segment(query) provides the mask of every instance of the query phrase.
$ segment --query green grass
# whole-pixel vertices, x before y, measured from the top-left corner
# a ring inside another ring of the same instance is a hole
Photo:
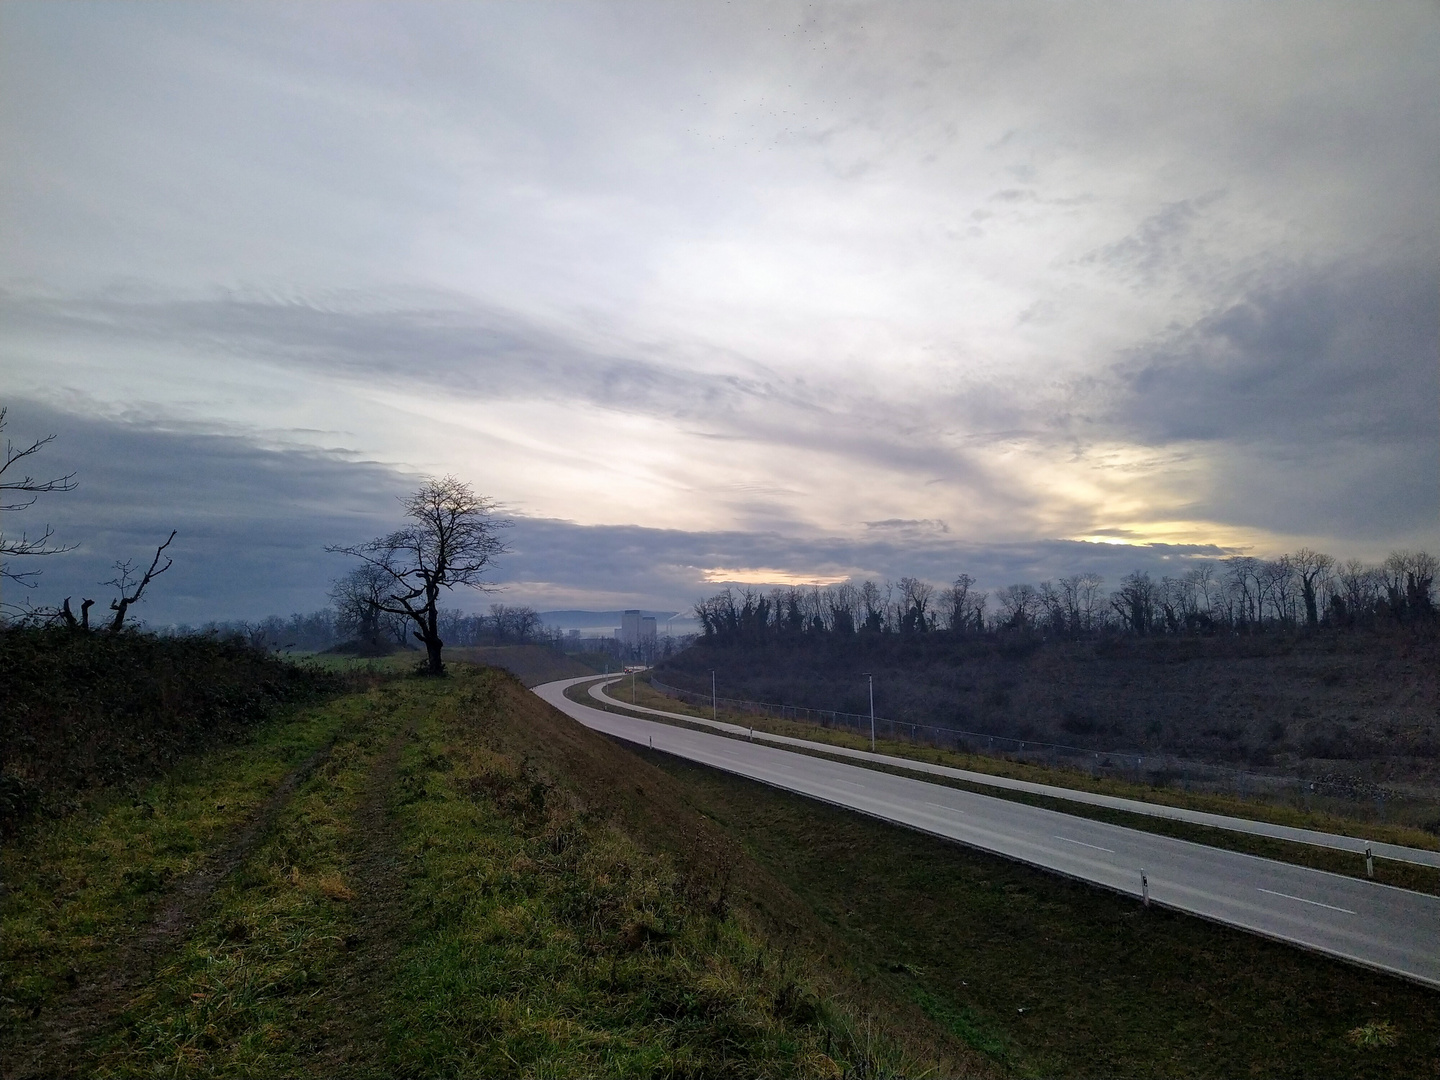
[[[520,645],[458,648],[446,651],[446,661],[502,668],[514,675],[527,687],[564,678],[578,677],[598,672],[602,669],[590,665],[584,656],[577,657],[543,645],[524,644]]]
[[[115,957],[116,945],[149,921],[168,885],[196,869],[264,800],[290,769],[326,744],[355,719],[356,700],[351,698],[277,718],[260,728],[249,743],[185,760],[163,778],[131,796],[115,789],[102,793],[83,809],[59,821],[47,823],[20,842],[0,848],[0,865],[6,886],[0,906],[0,1042],[10,1041],[34,1014]]]
[[[381,677],[407,674],[416,670],[425,661],[425,653],[408,649],[377,657],[366,657],[328,652],[284,654],[284,658],[293,662],[312,665],[322,670],[344,674],[372,675]]]
[[[954,1034],[1021,1076],[1236,1077],[1386,1077],[1435,1075],[1440,1068],[1440,995],[1413,985],[1185,916],[1141,906],[1124,898],[667,756],[635,751],[681,780],[692,806],[743,840],[747,850],[813,908],[845,942],[860,974],[909,998]]]
[[[126,806],[59,824],[16,860],[17,889],[6,899],[6,983],[63,1010],[63,958],[83,955],[99,941],[120,939],[143,924],[164,884],[197,863],[307,748],[341,736],[236,871],[221,883],[177,951],[154,958],[154,974],[113,1003],[118,1017],[84,1047],[48,1063],[47,1071],[102,1076],[735,1076],[917,1076],[913,1032],[881,1036],[879,1022],[797,938],[778,948],[751,915],[753,872],[712,858],[725,845],[712,826],[685,810],[670,779],[564,719],[499,672],[458,666],[449,680],[396,680],[271,728],[256,744],[199,760],[145,811]],[[84,902],[57,921],[50,899],[63,878]],[[0,1056],[23,1041],[27,1011],[17,1002]],[[146,875],[148,904],[130,896],[137,874]],[[783,911],[787,900],[766,895],[763,905]],[[93,969],[110,955],[103,947],[89,961]],[[145,853],[165,847],[170,863]]]

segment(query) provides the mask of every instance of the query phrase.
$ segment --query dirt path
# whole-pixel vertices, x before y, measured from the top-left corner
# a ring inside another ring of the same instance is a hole
[[[289,772],[221,850],[172,887],[151,924],[125,944],[111,964],[43,1011],[25,1037],[13,1049],[13,1057],[0,1064],[0,1073],[6,1080],[71,1075],[81,1071],[81,1049],[101,1032],[121,1012],[136,988],[153,977],[158,967],[187,938],[200,919],[214,891],[253,850],[304,781],[328,759],[340,734]]]
[[[335,973],[327,992],[327,1020],[323,1023],[313,1061],[315,1073],[354,1077],[379,1070],[384,1058],[384,1031],[366,1022],[384,1011],[377,1006],[378,988],[384,984],[383,975],[399,950],[399,927],[404,888],[399,849],[399,827],[389,802],[397,778],[401,751],[416,729],[412,720],[398,732],[372,767],[355,820],[352,838],[352,890],[355,894],[356,927],[346,939],[346,960]]]

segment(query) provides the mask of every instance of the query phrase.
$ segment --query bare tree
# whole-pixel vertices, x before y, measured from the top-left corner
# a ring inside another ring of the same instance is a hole
[[[925,632],[931,629],[931,619],[927,611],[934,592],[933,586],[920,579],[908,576],[900,578],[899,587],[903,612],[901,618],[902,630],[913,632]]]
[[[1033,625],[1040,609],[1040,595],[1033,585],[1026,583],[1020,583],[997,589],[995,594],[1004,614],[1003,624],[1008,627],[1027,628]]]
[[[114,634],[122,629],[129,608],[141,601],[144,592],[152,580],[167,571],[173,564],[173,560],[167,557],[163,566],[159,565],[163,554],[178,533],[173,529],[167,540],[158,547],[150,567],[137,579],[135,575],[136,569],[131,560],[114,563],[118,577],[102,584],[113,586],[120,591],[120,596],[111,602],[110,608],[115,614],[108,629]]]
[[[963,633],[973,627],[978,630],[983,628],[974,624],[975,604],[978,595],[983,604],[983,594],[977,594],[974,590],[975,580],[971,575],[962,573],[953,582],[951,586],[940,598],[939,607],[947,622],[948,629],[957,634]]]
[[[1208,620],[1213,618],[1215,601],[1220,589],[1214,566],[1209,563],[1202,563],[1186,572],[1184,579],[1191,587],[1196,612]]]
[[[1097,605],[1104,579],[1093,571],[1059,579],[1061,599],[1066,611],[1066,617],[1072,634],[1089,633],[1094,629]]]
[[[352,635],[363,651],[380,652],[382,639],[392,628],[386,624],[396,618],[384,610],[392,578],[379,567],[366,563],[360,565],[333,583],[329,596],[335,606],[340,632]],[[405,637],[402,624],[401,641]]]
[[[73,473],[43,480],[27,474],[8,473],[13,467],[38,453],[56,437],[52,434],[35,440],[28,445],[17,448],[6,438],[4,455],[0,460],[0,513],[15,513],[30,508],[41,494],[72,491],[76,486]],[[17,536],[6,536],[0,528],[0,579],[7,578],[27,587],[34,587],[33,579],[40,571],[15,572],[9,569],[4,558],[57,554],[74,549],[75,545],[52,544],[53,531],[47,523],[37,537],[23,531]],[[0,406],[0,432],[5,428],[8,409]]]
[[[1041,581],[1038,591],[1039,610],[1049,631],[1054,635],[1063,636],[1070,627],[1062,591],[1057,589],[1050,580]]]
[[[1298,580],[1304,604],[1307,625],[1312,628],[1317,627],[1319,620],[1319,607],[1316,594],[1328,583],[1335,561],[1333,557],[1303,547],[1287,559]]]
[[[1157,588],[1147,572],[1137,571],[1122,579],[1122,588],[1111,595],[1111,605],[1132,632],[1142,636],[1150,633],[1155,624],[1155,609],[1157,598]]]
[[[825,599],[827,610],[826,620],[831,632],[842,635],[852,634],[855,630],[861,605],[859,591],[853,584],[846,582],[837,585],[827,591]]]
[[[884,601],[877,585],[872,580],[865,580],[859,588],[859,598],[864,610],[864,618],[863,625],[866,629],[877,632],[885,629]]]
[[[1227,589],[1233,602],[1238,608],[1239,616],[1236,621],[1242,624],[1259,624],[1262,618],[1260,573],[1261,561],[1249,556],[1233,556],[1225,558]]]
[[[496,640],[502,642],[513,640],[523,643],[532,639],[541,625],[540,615],[528,606],[508,606],[500,604],[491,604],[489,618],[493,627]]]
[[[495,504],[453,476],[429,480],[401,503],[412,524],[359,546],[331,546],[326,550],[355,557],[387,574],[390,582],[382,610],[407,618],[414,626],[412,633],[426,648],[428,672],[438,676],[444,673],[438,609],[439,592],[463,586],[486,592],[492,585],[482,576],[507,549],[496,533],[511,524],[494,516]]]

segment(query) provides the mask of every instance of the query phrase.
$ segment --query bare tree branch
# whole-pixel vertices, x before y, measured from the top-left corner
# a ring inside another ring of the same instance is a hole
[[[116,579],[103,583],[120,589],[121,596],[111,602],[110,609],[116,613],[109,627],[110,633],[118,632],[123,626],[127,611],[131,606],[140,601],[146,588],[153,579],[171,568],[174,560],[167,557],[164,566],[159,566],[160,559],[178,533],[174,529],[166,541],[158,547],[149,569],[145,572],[131,594],[130,587],[134,580],[131,561],[116,562],[115,567],[119,573]]]
[[[77,486],[72,473],[44,480],[28,474],[5,476],[12,467],[39,452],[55,438],[52,433],[18,449],[7,438],[3,455],[0,459],[0,513],[11,513],[26,510],[35,503],[40,494],[73,490]],[[17,537],[7,537],[0,529],[0,558],[59,554],[74,549],[77,545],[51,545],[53,531],[47,524],[39,537],[31,537],[24,531]],[[0,578],[7,578],[28,587],[34,587],[33,579],[40,571],[14,572],[0,561]],[[0,432],[5,428],[8,408],[0,407]],[[15,497],[9,493],[26,493],[30,498],[10,501]]]

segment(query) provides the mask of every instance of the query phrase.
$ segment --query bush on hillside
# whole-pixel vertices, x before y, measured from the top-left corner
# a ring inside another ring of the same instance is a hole
[[[240,738],[286,704],[308,700],[340,688],[338,677],[291,664],[237,641],[203,637],[164,638],[137,632],[113,634],[79,633],[59,628],[0,627],[0,836],[9,837],[40,810],[58,813],[74,805],[77,793],[100,787],[132,784],[160,773],[183,755]]]

